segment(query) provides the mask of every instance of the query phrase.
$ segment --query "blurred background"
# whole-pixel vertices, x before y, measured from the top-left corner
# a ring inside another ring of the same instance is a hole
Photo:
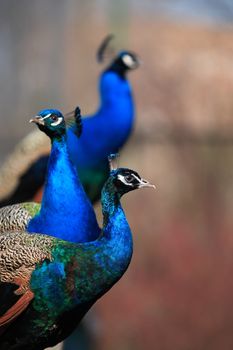
[[[120,164],[134,169],[157,186],[157,191],[147,190],[134,192],[123,198],[123,204],[134,235],[134,256],[128,271],[119,283],[97,303],[88,316],[92,337],[90,349],[97,350],[208,350],[233,350],[233,223],[231,210],[233,203],[233,3],[229,0],[110,0],[39,0],[0,0],[0,116],[1,120],[0,137],[0,159],[1,163],[21,138],[34,128],[27,121],[40,110],[47,107],[55,107],[67,113],[79,104],[83,114],[92,113],[98,107],[97,79],[103,67],[97,64],[95,58],[96,49],[106,34],[113,33],[117,36],[114,44],[117,49],[125,48],[138,53],[144,65],[129,75],[133,87],[137,108],[137,121],[133,135],[121,155]]]

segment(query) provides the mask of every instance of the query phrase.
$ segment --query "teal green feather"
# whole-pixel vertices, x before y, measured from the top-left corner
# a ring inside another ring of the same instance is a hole
[[[53,237],[39,234],[16,233],[8,233],[0,236],[0,288],[6,286],[6,290],[11,283],[16,284],[20,287],[21,293],[33,293],[33,298],[25,311],[15,317],[12,323],[7,324],[0,339],[0,350],[28,350],[41,350],[46,347],[54,345],[65,338],[74,329],[91,306],[121,278],[130,263],[133,251],[133,244],[131,232],[125,215],[120,203],[120,197],[126,192],[148,185],[137,173],[131,170],[122,168],[112,171],[110,176],[102,191],[103,229],[100,237],[96,241],[76,244]],[[0,326],[4,325],[0,316]]]

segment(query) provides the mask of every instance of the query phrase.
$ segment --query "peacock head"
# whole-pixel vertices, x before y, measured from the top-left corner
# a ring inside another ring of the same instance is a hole
[[[120,51],[112,64],[117,64],[120,66],[122,66],[122,69],[128,70],[132,70],[137,68],[140,64],[140,61],[135,53],[128,51]]]
[[[37,124],[38,128],[45,133],[51,138],[58,137],[60,137],[65,134],[66,130],[66,126],[64,117],[63,116],[60,111],[53,109],[44,109],[38,113],[36,117],[32,118],[29,122]]]
[[[110,176],[111,178],[112,176],[112,181],[116,191],[120,194],[120,196],[133,190],[134,190],[147,187],[154,188],[155,188],[155,186],[151,184],[146,180],[140,177],[140,176],[136,171],[126,168],[118,168],[116,169],[111,171]]]
[[[131,70],[135,69],[139,66],[140,62],[136,55],[136,54],[133,53],[128,51],[120,51],[109,66],[106,71],[113,72],[114,72],[118,74],[123,78],[125,77],[127,72]]]
[[[109,44],[112,40],[115,37],[111,34],[104,38],[104,39],[99,48],[97,52],[97,58],[98,62],[104,62],[104,61],[106,57],[111,58],[111,62],[106,71],[112,71],[118,73],[120,76],[125,77],[126,73],[130,70],[136,69],[140,64],[140,60],[135,53],[134,53],[130,51],[121,51],[117,53],[116,53],[114,49],[112,50],[109,45]]]

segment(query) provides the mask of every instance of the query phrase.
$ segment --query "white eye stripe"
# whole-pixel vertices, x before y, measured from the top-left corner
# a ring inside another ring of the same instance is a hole
[[[124,184],[128,186],[132,186],[130,187],[134,186],[134,184],[130,182],[127,182],[127,181],[123,175],[118,175],[117,179],[118,177],[118,181],[119,180]],[[136,181],[140,184],[141,183],[143,183],[143,180],[134,174],[132,173],[131,172],[130,176],[134,177]],[[128,174],[127,176],[129,176]]]
[[[63,118],[62,117],[58,117],[58,119],[52,123],[51,122],[51,126],[56,126],[60,124],[62,122]],[[50,113],[48,114],[44,117],[38,117],[43,120],[44,120],[49,118],[52,114],[53,113]]]
[[[135,66],[135,62],[132,57],[131,55],[126,54],[122,56],[122,59],[124,63],[127,67],[131,67]]]
[[[44,120],[48,118],[53,114],[51,113],[47,114],[45,117],[41,118]]]
[[[131,174],[131,176],[132,176],[139,182],[141,182],[141,179],[134,174]]]
[[[62,122],[63,118],[62,117],[58,117],[58,120],[52,123],[51,122],[51,126],[56,126],[60,124]]]
[[[118,175],[117,178],[124,184],[128,186],[133,186],[133,184],[129,183],[125,180],[124,176],[120,175]]]

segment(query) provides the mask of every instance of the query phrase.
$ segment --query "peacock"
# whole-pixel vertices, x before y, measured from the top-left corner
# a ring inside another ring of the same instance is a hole
[[[37,116],[29,121],[36,124],[42,132],[46,134],[51,140],[51,152],[48,163],[48,167],[43,196],[41,205],[33,202],[15,204],[0,209],[0,232],[26,230],[29,232],[43,233],[72,242],[86,242],[98,238],[100,231],[93,208],[80,182],[77,172],[70,159],[67,146],[67,136],[65,119],[60,111],[52,109],[46,109],[39,112]],[[79,134],[82,128],[80,107],[77,107],[74,114],[77,128],[79,124]],[[72,125],[72,119],[68,121]]]
[[[82,184],[92,203],[99,200],[102,187],[107,178],[109,173],[107,157],[110,153],[116,153],[125,144],[131,133],[134,122],[135,109],[131,86],[127,78],[127,73],[132,70],[136,69],[139,65],[139,60],[136,54],[129,51],[120,51],[114,55],[110,64],[104,70],[100,76],[99,86],[100,104],[97,110],[94,114],[83,119],[83,131],[81,139],[77,138],[77,133],[79,133],[79,127],[74,125],[69,128],[67,141],[69,153],[78,171]],[[44,182],[48,159],[48,152],[47,141],[43,135],[33,132],[33,134],[29,135],[17,145],[14,153],[8,157],[0,170],[0,207],[16,203],[32,200]],[[98,60],[102,62],[104,59],[106,51],[112,36],[108,36],[101,45],[98,51]],[[32,145],[36,143],[36,147]]]
[[[122,276],[130,263],[133,251],[133,242],[130,228],[120,202],[122,195],[133,190],[145,187],[155,187],[147,181],[141,178],[139,174],[133,170],[126,168],[112,168],[109,177],[103,188],[101,198],[103,218],[103,226],[99,238],[95,241],[83,243],[72,243],[52,236],[35,233],[29,234],[25,232],[8,232],[0,235],[0,288],[1,292],[0,315],[0,350],[41,350],[49,346],[53,346],[68,336],[93,304],[115,284]]]

